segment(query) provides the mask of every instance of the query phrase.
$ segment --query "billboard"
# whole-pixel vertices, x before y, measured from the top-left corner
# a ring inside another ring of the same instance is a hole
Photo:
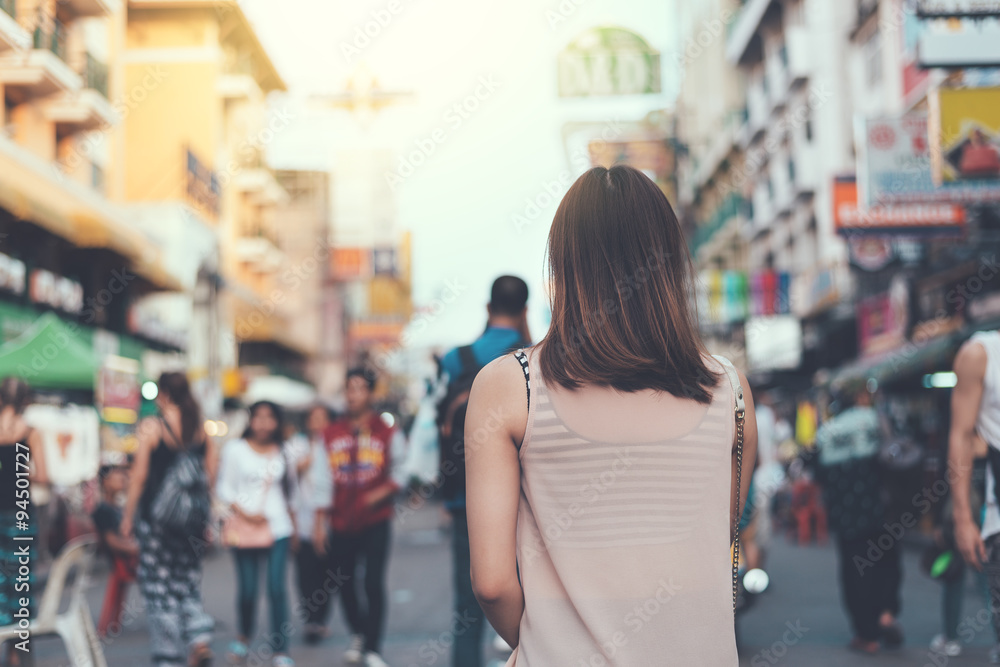
[[[913,112],[905,115],[881,118],[859,119],[856,124],[856,142],[858,149],[859,200],[865,208],[878,204],[931,203],[969,204],[1000,201],[1000,182],[994,179],[942,179],[936,182],[932,166],[935,143],[928,138],[942,135],[933,128],[941,126],[923,112]],[[948,121],[953,123],[958,114],[954,108],[954,98],[944,96],[948,107]],[[948,159],[961,161],[961,153],[956,153]],[[961,132],[957,129],[948,133],[949,137]]]
[[[771,315],[749,318],[745,325],[745,338],[747,365],[751,371],[791,370],[798,368],[801,362],[803,344],[801,321],[793,315]]]
[[[889,292],[864,299],[857,304],[857,320],[859,348],[862,356],[874,356],[896,350],[906,342],[906,333],[909,311],[908,294],[896,284]]]
[[[963,233],[965,221],[965,212],[961,206],[945,202],[917,202],[889,204],[883,202],[887,192],[897,196],[903,192],[897,186],[914,186],[912,192],[923,191],[916,180],[910,181],[912,175],[902,165],[899,171],[879,171],[879,187],[873,188],[883,200],[876,199],[866,209],[859,205],[858,184],[853,176],[840,176],[835,178],[832,192],[833,198],[833,215],[836,232],[845,235],[868,235],[915,234],[956,235]],[[891,152],[889,141],[900,143],[906,139],[897,135],[885,141],[883,147],[876,150],[882,160],[881,153]],[[898,174],[901,180],[895,181],[880,178],[890,173]],[[929,171],[923,174],[921,183],[925,185],[930,182]],[[883,185],[892,186],[886,189]]]
[[[1000,201],[1000,87],[989,88],[941,89],[930,98],[930,113],[928,123],[931,138],[930,149],[931,168],[934,181],[942,186],[980,194],[980,201]]]
[[[558,88],[560,97],[579,97],[654,94],[661,93],[660,54],[648,44],[644,38],[634,32],[618,27],[597,27],[584,31],[558,55]]]

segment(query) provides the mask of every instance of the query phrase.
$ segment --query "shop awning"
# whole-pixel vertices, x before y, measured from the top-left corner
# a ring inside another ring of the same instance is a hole
[[[18,337],[0,346],[0,378],[14,376],[22,378],[37,388],[93,390],[96,375],[99,365],[92,346],[81,334],[79,327],[66,323],[53,313],[47,313],[38,318],[35,324]]]
[[[317,402],[317,391],[310,385],[282,376],[263,376],[252,379],[243,398],[244,402],[248,404],[263,400],[270,401],[289,409],[305,409]]]
[[[164,268],[160,249],[127,221],[120,210],[95,191],[69,178],[55,167],[7,138],[0,136],[0,173],[5,174],[0,186],[0,206],[10,211],[16,218],[31,222],[80,247],[109,249],[128,259],[132,270],[160,289],[176,291],[184,289],[179,280]]]
[[[957,332],[928,341],[921,345],[910,343],[891,352],[868,359],[860,359],[835,371],[830,378],[830,386],[835,389],[840,388],[849,383],[874,379],[881,384],[893,379],[941,370],[941,364],[950,366],[955,352],[968,334]]]

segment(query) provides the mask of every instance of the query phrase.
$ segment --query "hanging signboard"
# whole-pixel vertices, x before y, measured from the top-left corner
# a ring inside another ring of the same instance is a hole
[[[116,356],[107,356],[98,373],[98,379],[95,393],[97,406],[99,407],[102,421],[114,424],[133,424],[137,421],[141,400],[139,377],[140,366],[137,360]]]
[[[567,46],[558,56],[558,88],[560,97],[578,97],[657,94],[661,93],[660,54],[648,44],[644,38],[631,31],[616,27],[599,27],[587,30]]]
[[[930,99],[929,136],[933,138],[929,146],[933,181],[942,187],[961,189],[980,194],[980,201],[1000,201],[1000,87],[964,89],[940,89]]]
[[[942,202],[888,204],[877,200],[863,209],[859,204],[857,184],[853,176],[840,176],[835,178],[833,188],[833,214],[836,231],[843,235],[883,235],[914,234],[942,236],[963,234],[966,217],[964,209],[958,205]],[[884,196],[884,191],[878,190],[880,196]]]
[[[916,14],[918,18],[984,18],[994,16],[1000,16],[1000,0],[918,0]]]
[[[857,318],[859,349],[863,356],[872,356],[898,349],[905,343],[908,311],[908,303],[898,295],[892,295],[888,292],[861,300],[857,306]]]

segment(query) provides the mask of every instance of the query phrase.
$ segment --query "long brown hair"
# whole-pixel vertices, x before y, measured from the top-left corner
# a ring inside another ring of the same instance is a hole
[[[610,168],[596,167],[583,174],[567,192],[555,215],[548,239],[552,321],[540,351],[541,374],[548,380],[571,390],[586,384],[612,387],[625,393],[651,388],[707,404],[720,377],[706,365],[693,304],[693,267],[677,218],[663,192],[646,175],[631,167],[621,165]]]
[[[201,410],[191,391],[188,379],[182,372],[166,372],[161,374],[157,383],[159,392],[166,396],[173,403],[179,407],[181,418],[181,440],[184,445],[194,444],[196,435],[201,429]]]

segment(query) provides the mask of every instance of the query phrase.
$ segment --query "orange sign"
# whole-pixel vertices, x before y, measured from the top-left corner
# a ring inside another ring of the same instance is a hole
[[[331,249],[331,271],[334,279],[343,281],[363,279],[371,276],[371,250],[366,248],[358,248],[343,247]]]
[[[961,233],[965,222],[965,210],[959,206],[944,203],[878,205],[865,209],[859,208],[857,186],[854,176],[836,177],[833,186],[833,213],[836,231],[842,234],[888,234],[903,232],[910,234],[923,232],[932,233],[948,232],[955,234]]]

